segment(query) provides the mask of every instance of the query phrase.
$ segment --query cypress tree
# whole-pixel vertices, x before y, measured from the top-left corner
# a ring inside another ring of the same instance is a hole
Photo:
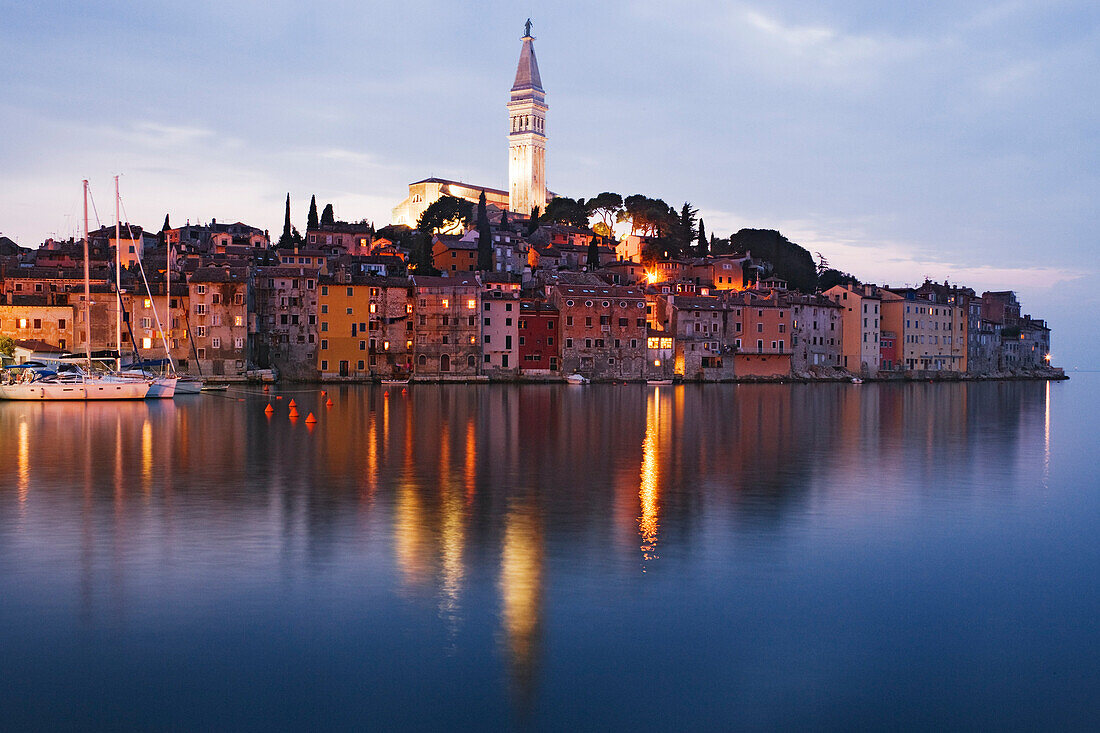
[[[479,197],[477,217],[478,239],[478,251],[477,270],[485,272],[490,271],[492,267],[491,229],[487,211],[486,194],[482,191]]]
[[[539,206],[535,206],[531,211],[530,219],[528,229],[528,235],[533,234],[539,225],[539,219],[541,214]]]
[[[702,218],[699,219],[697,253],[699,257],[706,257],[708,253],[707,238],[706,238],[704,222]]]
[[[507,209],[503,209],[502,214],[500,227],[504,230],[509,230],[508,213]]]
[[[292,237],[292,230],[290,206],[290,194],[288,193],[286,198],[284,224],[282,233],[278,243],[280,247],[289,245]]]
[[[325,225],[331,225],[335,223],[333,206],[330,202],[324,209],[321,215],[320,224]]]
[[[307,230],[316,230],[319,225],[318,213],[315,194],[311,198],[311,202],[307,222]]]
[[[170,229],[169,216],[166,212],[166,214],[165,219],[162,228],[162,232]]]
[[[598,248],[596,236],[592,236],[589,245],[586,264],[589,270],[593,270],[598,269],[600,265]]]

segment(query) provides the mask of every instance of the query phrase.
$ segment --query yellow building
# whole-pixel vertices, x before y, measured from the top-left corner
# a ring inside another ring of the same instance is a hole
[[[319,346],[316,359],[322,380],[340,379],[407,378],[412,370],[411,355],[412,346],[411,323],[412,304],[409,299],[409,280],[402,278],[358,276],[347,282],[322,282],[318,298]]]

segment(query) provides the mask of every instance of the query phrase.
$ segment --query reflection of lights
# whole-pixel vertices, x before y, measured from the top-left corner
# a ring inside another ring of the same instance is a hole
[[[152,432],[151,423],[146,419],[143,424],[142,433],[142,467],[143,487],[147,492],[151,486],[153,457],[152,456]]]
[[[21,504],[28,499],[30,470],[29,459],[29,428],[26,422],[20,422],[18,429],[18,462],[17,466],[18,472],[18,498]]]
[[[428,572],[428,564],[425,551],[427,540],[423,525],[423,509],[416,491],[414,487],[404,483],[398,490],[394,510],[394,547],[397,565],[406,584],[417,585],[423,583]]]
[[[452,625],[458,622],[459,602],[464,576],[463,558],[464,554],[464,518],[462,501],[454,491],[447,490],[443,499],[443,512],[441,532],[441,563],[442,567],[440,612]]]
[[[646,560],[657,559],[656,549],[659,527],[659,472],[658,439],[660,412],[659,386],[647,402],[646,432],[643,442],[643,450],[639,496],[641,513],[638,520],[641,543],[640,548]]]
[[[465,465],[465,486],[467,503],[472,502],[476,493],[476,434],[473,417],[467,423],[465,456],[466,460]]]
[[[506,516],[502,550],[500,584],[503,624],[517,681],[522,688],[530,684],[534,669],[540,619],[540,600],[542,583],[541,541],[536,515],[529,509],[512,508]]]

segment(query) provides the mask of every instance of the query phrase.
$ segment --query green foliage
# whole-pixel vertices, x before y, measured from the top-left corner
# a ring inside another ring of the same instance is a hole
[[[411,263],[408,269],[415,274],[422,275],[439,275],[432,262],[432,236],[428,231],[416,230],[411,233]]]
[[[621,195],[613,192],[604,192],[586,202],[588,217],[596,216],[601,220],[596,226],[603,225],[603,230],[599,232],[604,236],[611,236],[614,225],[623,209],[623,199]]]
[[[333,204],[329,203],[325,207],[321,215],[320,222],[321,225],[331,225],[335,223]]]
[[[491,229],[487,209],[486,196],[483,190],[479,197],[477,216],[478,240],[478,252],[477,269],[484,272],[492,270],[492,256]]]
[[[696,248],[696,255],[699,257],[706,257],[708,253],[708,241],[706,235],[704,222],[702,218],[699,218],[698,233]]]
[[[419,218],[416,229],[427,234],[447,233],[467,228],[471,222],[473,211],[473,205],[470,201],[450,196],[442,196],[427,207]]]
[[[837,285],[858,285],[860,281],[852,275],[832,268],[828,268],[819,272],[818,277],[817,289],[821,291],[825,291]]]
[[[5,335],[0,335],[0,354],[1,354],[10,358],[14,356],[15,341],[12,337]]]
[[[311,202],[307,222],[307,230],[315,230],[319,225],[319,221],[315,194],[311,198]]]
[[[539,224],[563,224],[587,229],[589,214],[583,199],[578,201],[568,197],[557,196],[548,203],[545,211],[539,218]]]
[[[162,232],[169,230],[171,227],[169,221],[169,216],[167,212],[162,227]]]
[[[540,214],[540,208],[537,206],[533,207],[527,229],[527,235],[529,236],[535,232],[539,226]]]
[[[292,247],[292,230],[290,208],[290,194],[288,193],[286,198],[283,230],[279,240],[278,239],[277,248]]]
[[[743,229],[730,237],[731,247],[738,252],[751,252],[753,258],[764,260],[772,265],[772,274],[787,281],[789,288],[806,292],[815,292],[817,285],[817,275],[815,263],[809,251],[792,242],[775,230]]]

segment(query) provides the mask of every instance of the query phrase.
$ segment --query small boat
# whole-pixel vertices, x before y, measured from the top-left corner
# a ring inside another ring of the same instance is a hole
[[[577,372],[566,377],[565,380],[567,383],[572,384],[582,385],[589,384],[590,380]]]
[[[382,379],[380,383],[384,384],[407,385],[411,381],[408,378],[404,379]]]
[[[652,380],[647,380],[647,384],[653,386],[659,386],[672,385],[674,380],[668,379],[650,379]]]
[[[17,365],[6,369],[0,383],[0,399],[45,401],[64,400],[139,400],[145,398],[151,386],[151,380],[118,379],[108,376],[102,377],[89,375],[74,365],[63,365],[61,372],[42,366]]]
[[[851,383],[856,384],[862,384],[863,382],[864,381],[860,378],[858,377],[854,377],[851,379]]]
[[[228,390],[228,383],[202,383],[201,392],[224,392]]]
[[[175,395],[182,395],[199,394],[204,386],[202,380],[189,376],[185,376],[179,378],[176,384]]]

